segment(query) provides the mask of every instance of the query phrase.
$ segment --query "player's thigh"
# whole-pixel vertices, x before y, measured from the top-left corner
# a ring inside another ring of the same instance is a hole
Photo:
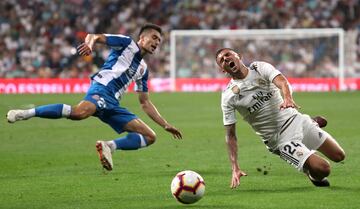
[[[135,119],[134,119],[129,122],[124,126],[124,130],[128,131],[129,132],[136,132],[141,134],[145,136],[146,136],[147,139],[151,141],[155,141],[156,135],[154,131],[144,122],[141,119],[137,118]]]
[[[313,150],[317,150],[324,142],[330,135],[325,131],[323,129],[319,128],[317,123],[312,120],[308,115],[303,114],[302,128],[303,136],[303,142],[309,149]]]
[[[74,118],[85,118],[94,115],[98,110],[102,110],[108,107],[109,105],[109,99],[115,99],[108,95],[108,94],[104,86],[101,85],[93,82],[83,100],[79,104],[74,107],[73,108],[73,112],[72,114]],[[118,101],[116,100],[115,104],[118,104]]]
[[[331,160],[337,162],[343,161],[345,157],[345,153],[341,146],[336,142],[337,141],[330,136],[329,136],[318,149],[318,150]]]
[[[309,148],[313,150],[318,150],[330,159],[336,162],[342,161],[344,159],[345,155],[344,151],[332,136],[324,130],[320,128],[309,118],[309,119],[305,120],[303,125],[304,131],[303,129],[304,136],[303,143]]]
[[[96,111],[96,105],[91,102],[83,100],[78,104],[72,107],[71,115],[70,118],[73,119],[84,119],[88,117],[93,115]]]

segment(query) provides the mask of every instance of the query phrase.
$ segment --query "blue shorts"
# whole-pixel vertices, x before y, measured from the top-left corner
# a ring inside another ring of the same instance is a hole
[[[94,116],[99,118],[100,120],[109,125],[119,134],[125,131],[123,129],[128,122],[139,117],[129,111],[125,108],[119,106],[119,102],[113,95],[113,93],[108,90],[106,86],[96,82],[93,82],[90,87],[84,99],[85,100],[90,102],[96,105],[96,112]]]

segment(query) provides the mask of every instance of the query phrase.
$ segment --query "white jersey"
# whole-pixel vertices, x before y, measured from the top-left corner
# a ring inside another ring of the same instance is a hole
[[[223,121],[224,125],[229,125],[237,122],[236,115],[236,111],[238,111],[245,121],[249,123],[256,132],[263,140],[266,145],[274,134],[278,132],[285,121],[298,112],[295,108],[288,108],[280,111],[280,106],[283,101],[280,91],[272,82],[275,77],[281,73],[270,64],[265,62],[253,62],[250,66],[247,76],[243,79],[236,80],[232,79],[222,94],[222,101],[221,105],[223,113]]]
[[[111,49],[110,53],[107,59],[103,65],[101,70],[92,76],[92,80],[93,80],[107,87],[113,94],[116,99],[120,99],[126,91],[131,82],[135,81],[135,87],[137,91],[148,92],[147,82],[148,78],[148,73],[147,66],[145,62],[141,56],[141,52],[139,47],[130,37],[122,35],[118,35],[104,34],[106,37],[106,43]]]

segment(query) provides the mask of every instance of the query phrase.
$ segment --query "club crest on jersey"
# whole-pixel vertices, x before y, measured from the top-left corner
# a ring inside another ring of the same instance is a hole
[[[96,99],[96,102],[99,108],[101,109],[106,108],[106,103],[104,99],[105,98],[103,98],[98,95],[93,95],[92,97],[95,101]]]
[[[299,151],[298,152],[297,150],[296,155],[299,157],[303,156],[303,152]]]
[[[92,98],[95,100],[99,100],[100,98],[100,96],[98,95],[92,95]]]
[[[234,85],[231,89],[234,94],[240,94],[240,88],[239,87],[235,85],[235,87]]]
[[[257,82],[259,85],[266,85],[266,81],[262,79],[258,79]]]
[[[257,69],[258,67],[256,63],[253,63],[250,67],[251,70],[257,71]]]

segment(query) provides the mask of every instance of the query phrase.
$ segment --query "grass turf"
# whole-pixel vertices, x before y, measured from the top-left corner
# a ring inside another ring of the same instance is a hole
[[[305,176],[274,155],[270,154],[260,140],[246,123],[240,120],[236,126],[239,140],[239,158],[240,166],[249,176],[241,178],[241,186],[234,190],[229,188],[231,173],[226,150],[220,105],[220,93],[164,93],[151,95],[152,100],[164,117],[174,125],[182,130],[184,137],[182,141],[175,140],[147,117],[140,109],[136,95],[128,94],[121,104],[138,115],[154,129],[158,137],[157,142],[148,148],[136,151],[119,151],[114,154],[114,170],[109,173],[103,172],[95,151],[95,141],[99,139],[113,139],[119,136],[109,127],[94,117],[83,121],[72,121],[64,119],[52,120],[35,118],[9,125],[4,116],[0,124],[0,208],[68,208],[225,208],[250,208],[254,209],[269,208],[316,208],[321,209],[360,208],[360,178],[360,142],[358,138],[360,113],[359,109],[360,99],[360,92],[346,93],[295,93],[296,103],[302,106],[302,112],[312,115],[318,114],[326,116],[329,122],[326,130],[334,136],[346,151],[347,157],[343,163],[332,163],[331,184],[331,188],[315,188]],[[170,194],[170,183],[176,173],[187,169],[195,170],[202,175],[206,183],[206,193],[203,199],[193,205],[180,205]],[[84,95],[0,95],[0,113],[3,117],[10,108],[25,108],[34,104],[61,103],[76,104]]]

